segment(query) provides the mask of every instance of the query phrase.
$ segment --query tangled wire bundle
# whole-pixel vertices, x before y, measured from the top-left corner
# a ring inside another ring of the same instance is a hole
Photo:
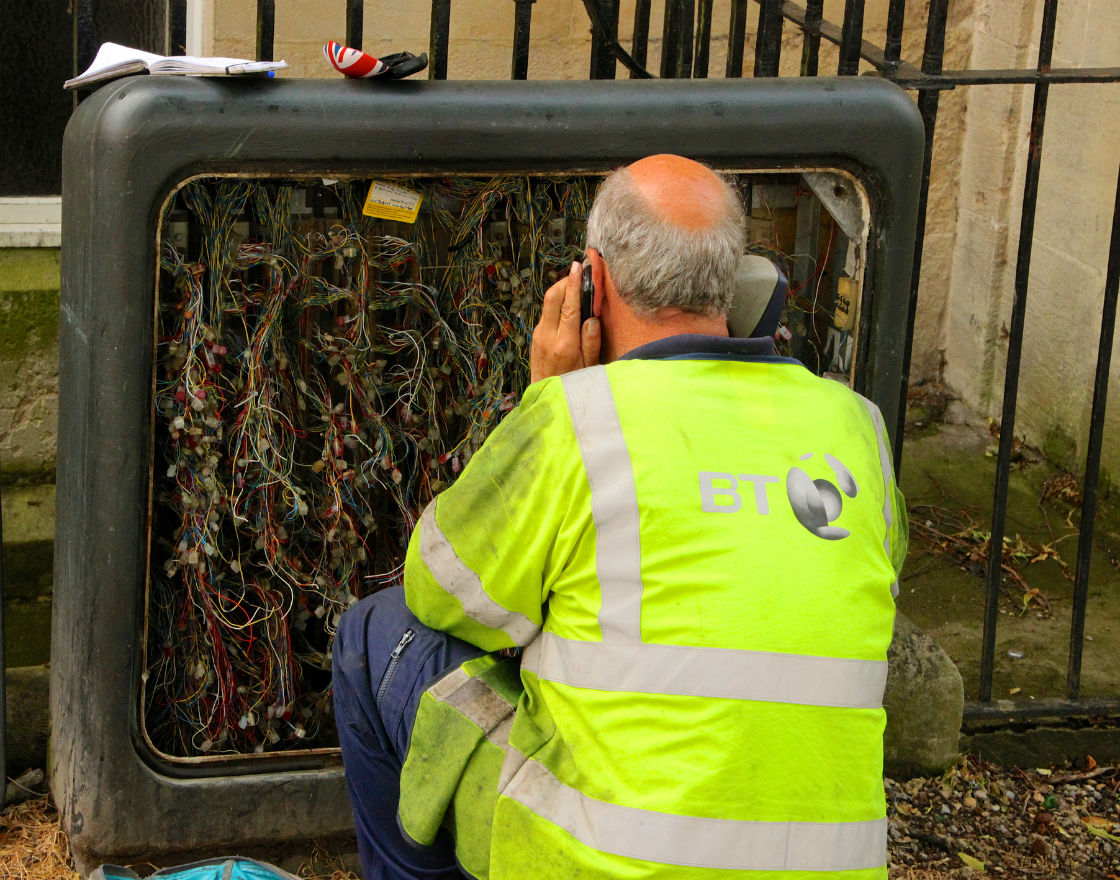
[[[304,183],[203,178],[187,184],[176,196],[192,230],[187,253],[166,245],[162,254],[155,397],[154,507],[143,692],[144,732],[156,750],[177,758],[330,745],[330,643],[341,613],[360,597],[399,580],[408,537],[423,506],[454,478],[528,382],[528,344],[545,288],[579,253],[590,195],[587,180],[508,178],[411,180],[424,198],[414,226],[363,216],[364,182],[341,182],[317,189],[333,206],[334,218],[303,217],[295,203],[306,190]]]

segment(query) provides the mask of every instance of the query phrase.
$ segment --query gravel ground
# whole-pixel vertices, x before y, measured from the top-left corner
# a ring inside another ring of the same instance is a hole
[[[956,880],[960,878],[997,877],[1009,879],[1053,878],[1057,880],[1120,880],[1120,767],[1094,765],[1091,759],[1080,769],[1026,770],[1006,769],[968,757],[940,778],[920,778],[902,782],[886,780],[889,820],[890,880]],[[27,880],[78,880],[68,869],[68,851],[53,806],[43,797],[0,811],[0,877]],[[297,873],[316,880],[356,880],[330,853],[319,852]]]
[[[920,778],[904,782],[886,781],[889,819],[890,880],[927,880],[989,876],[1015,880],[1039,877],[1085,880],[1120,880],[1120,767],[1098,766],[1090,758],[1081,769],[1007,769],[968,757],[940,778]]]

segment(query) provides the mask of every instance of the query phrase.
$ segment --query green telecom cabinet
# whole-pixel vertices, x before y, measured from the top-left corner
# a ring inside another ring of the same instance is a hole
[[[51,682],[51,786],[80,870],[106,861],[172,863],[235,852],[275,860],[320,842],[352,847],[352,820],[331,723],[329,641],[338,615],[354,597],[395,580],[414,506],[447,483],[521,391],[532,310],[548,280],[582,249],[582,222],[599,176],[649,153],[687,154],[733,176],[750,208],[753,250],[788,264],[790,351],[819,372],[832,372],[877,403],[890,427],[898,421],[923,139],[921,119],[904,91],[874,78],[552,82],[368,82],[160,76],[126,78],[104,86],[80,105],[67,128],[64,147],[57,528]]]

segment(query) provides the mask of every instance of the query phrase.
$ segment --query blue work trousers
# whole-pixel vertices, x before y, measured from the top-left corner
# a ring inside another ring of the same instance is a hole
[[[482,655],[480,648],[422,625],[406,606],[402,587],[396,586],[366,598],[343,614],[334,640],[333,669],[334,707],[346,779],[356,827],[358,847],[365,880],[460,880],[465,876],[458,868],[450,833],[442,830],[433,847],[419,847],[404,837],[397,824],[401,772],[419,702],[427,685],[471,657]]]

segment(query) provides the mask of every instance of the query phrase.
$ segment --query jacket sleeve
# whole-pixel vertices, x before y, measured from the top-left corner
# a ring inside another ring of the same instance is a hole
[[[893,458],[890,441],[882,415],[877,406],[868,399],[858,395],[870,416],[875,431],[875,435],[885,487],[886,502],[883,515],[890,517],[887,528],[888,552],[896,580],[891,592],[897,596],[897,582],[907,555],[909,535],[908,516],[903,495],[898,485],[893,466]]]
[[[889,437],[886,432],[881,416],[876,409],[872,419],[877,421],[877,429],[881,438],[881,450],[887,497],[889,501],[891,520],[888,531],[890,560],[896,577],[895,590],[907,555],[909,538],[908,517],[904,496],[899,487],[893,467],[893,456]]]
[[[909,537],[908,514],[904,497],[892,472],[888,491],[893,493],[891,499],[893,514],[890,537],[891,559],[896,578],[900,577],[907,554]]]
[[[563,561],[556,558],[555,545],[567,507],[565,485],[581,461],[561,385],[556,379],[534,383],[524,394],[521,404],[492,432],[453,485],[440,494],[425,509],[411,537],[406,558],[404,581],[407,605],[425,625],[451,634],[489,651],[529,644],[541,629],[550,581],[549,572]]]

